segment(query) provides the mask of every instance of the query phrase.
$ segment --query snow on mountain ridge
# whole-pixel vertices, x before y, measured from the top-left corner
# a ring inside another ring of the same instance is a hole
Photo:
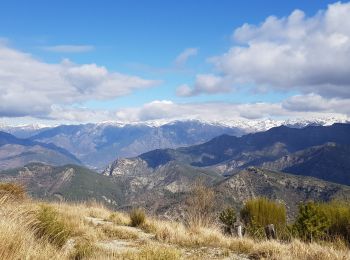
[[[332,117],[324,117],[308,119],[299,118],[293,119],[280,120],[267,118],[254,120],[240,118],[222,121],[217,121],[197,119],[168,119],[154,120],[131,122],[109,121],[105,121],[97,123],[73,124],[71,125],[90,125],[94,127],[114,126],[116,127],[137,126],[160,127],[164,125],[173,125],[180,122],[186,122],[199,123],[205,125],[214,125],[218,126],[239,128],[249,132],[265,131],[271,128],[283,125],[294,127],[304,127],[308,125],[325,125],[323,126],[331,125],[335,123],[349,123],[350,119],[345,116],[334,116]],[[58,124],[53,125],[37,123],[35,124],[9,125],[2,123],[0,125],[0,130],[10,132],[14,129],[29,130],[37,130],[59,126]],[[69,125],[68,123],[63,125]]]

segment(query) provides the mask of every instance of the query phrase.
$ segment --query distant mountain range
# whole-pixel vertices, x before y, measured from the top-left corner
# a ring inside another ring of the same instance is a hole
[[[32,163],[25,166],[0,172],[0,181],[15,181],[24,183],[34,197],[64,200],[82,200],[95,199],[106,203],[115,208],[123,209],[139,206],[145,207],[151,212],[172,218],[181,218],[183,211],[183,204],[195,182],[199,180],[204,184],[210,186],[216,193],[218,211],[227,204],[238,207],[248,199],[260,196],[281,200],[287,205],[290,218],[294,216],[299,202],[308,200],[325,201],[335,199],[350,199],[349,175],[350,139],[350,124],[336,124],[329,126],[309,126],[301,129],[282,126],[273,128],[267,131],[239,136],[221,135],[201,144],[173,149],[156,149],[132,158],[116,159],[101,174],[77,165],[53,166],[40,163]],[[0,149],[7,145],[29,147],[37,146],[72,158],[67,151],[50,144],[46,144],[30,139],[19,139],[11,135],[3,133],[0,139]],[[73,128],[65,128],[67,135],[72,132],[79,136],[78,130]],[[50,133],[46,130],[40,134],[42,139]],[[180,137],[179,125],[176,125],[176,136]],[[166,126],[164,131],[169,133],[173,126]],[[198,127],[196,122],[192,128]],[[189,129],[186,124],[185,131]]]
[[[284,125],[296,128],[300,128],[309,125],[328,125],[334,122],[343,122],[348,119],[342,118],[319,118],[311,120],[289,120],[285,121],[269,120],[233,120],[225,122],[208,122],[196,120],[168,121],[156,121],[126,124],[110,122],[95,124],[69,125],[62,125],[54,127],[50,127],[42,125],[33,125],[12,127],[6,126],[0,126],[3,131],[10,133],[19,138],[28,138],[32,141],[54,145],[62,148],[72,154],[86,166],[93,169],[102,170],[117,158],[122,158],[133,157],[146,152],[156,149],[185,147],[206,142],[217,136],[224,134],[235,136],[241,136],[247,133],[260,131],[264,131],[276,126]]]
[[[66,150],[51,143],[49,144],[39,142],[26,139],[21,139],[14,136],[10,134],[4,132],[0,132],[0,170],[18,167],[33,162],[40,162],[55,165],[62,165],[70,163],[75,164],[82,164],[76,157]]]
[[[102,169],[116,158],[121,158],[135,156],[150,150],[168,147],[173,148],[201,143],[209,140],[218,135],[224,134],[237,135],[242,135],[243,131],[239,129],[218,125],[207,124],[197,121],[189,121],[183,122],[179,121],[159,126],[152,126],[144,124],[126,125],[98,124],[74,125],[63,125],[45,130],[31,137],[31,140],[47,143],[52,143],[69,151],[82,161],[86,166],[97,169]]]
[[[301,175],[317,177],[326,180],[337,182],[343,184],[348,184],[350,175],[349,166],[350,124],[335,124],[331,126],[309,126],[301,129],[291,128],[284,126],[273,128],[268,131],[245,135],[241,137],[222,135],[202,144],[175,149],[160,149],[148,152],[134,158],[117,160],[113,163],[105,170],[105,174],[110,174],[115,175],[121,172],[130,172],[139,167],[134,164],[140,165],[151,174],[160,167],[170,162],[175,162],[186,165],[194,166],[211,170],[220,173],[224,176],[229,176],[248,167],[253,166],[263,167],[274,170],[281,170]],[[335,143],[330,146],[330,142]]]

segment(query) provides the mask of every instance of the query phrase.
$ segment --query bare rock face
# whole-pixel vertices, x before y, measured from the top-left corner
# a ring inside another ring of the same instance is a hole
[[[115,161],[111,164],[107,166],[107,167],[102,173],[103,175],[110,176],[138,176],[149,173],[151,171],[148,166],[147,162],[139,158],[134,158],[132,159],[119,159]]]
[[[64,186],[66,184],[70,182],[72,178],[75,173],[75,170],[72,168],[66,168],[68,169],[64,169],[55,183],[51,186],[49,190],[50,194],[54,194],[58,192],[59,192],[60,188]]]
[[[272,199],[276,199],[282,201],[286,206],[288,210],[289,216],[293,216],[297,209],[299,203],[307,200],[326,201],[338,198],[343,199],[350,198],[350,187],[324,181],[310,177],[299,176],[266,170],[254,167],[252,167],[235,174],[214,187],[222,199],[238,205],[249,199],[263,196]]]

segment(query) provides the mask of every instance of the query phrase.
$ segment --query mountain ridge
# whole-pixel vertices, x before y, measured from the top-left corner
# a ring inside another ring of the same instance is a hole
[[[66,150],[51,143],[43,143],[26,139],[18,138],[10,134],[0,131],[0,169],[5,169],[19,167],[31,162],[43,162],[52,164],[57,165],[69,163],[80,164],[82,163],[76,157]]]
[[[131,165],[136,161],[145,168],[149,172],[154,172],[160,167],[170,162],[176,162],[180,164],[189,165],[194,167],[205,168],[219,173],[223,176],[230,176],[248,167],[252,166],[263,167],[280,159],[302,150],[308,149],[311,147],[331,142],[338,143],[346,146],[350,145],[350,124],[334,124],[331,126],[310,126],[300,129],[291,128],[284,126],[277,127],[264,132],[249,134],[239,137],[224,135],[218,136],[207,142],[202,144],[174,149],[158,149],[140,155],[136,157],[127,159]],[[129,171],[133,171],[133,168],[124,164],[123,168],[119,168],[118,160],[108,166],[108,172]],[[309,175],[331,181],[336,179],[330,179],[325,175],[313,175],[306,170],[299,172],[288,171],[291,173],[308,176]],[[345,168],[338,167],[338,178],[347,178],[347,173]],[[279,168],[267,167],[267,169],[285,171],[285,168]],[[331,169],[333,163],[329,163],[328,168],[326,169]],[[341,182],[337,182],[341,184],[347,184],[347,182]],[[337,156],[336,150],[332,156]],[[311,164],[308,169],[313,169]]]

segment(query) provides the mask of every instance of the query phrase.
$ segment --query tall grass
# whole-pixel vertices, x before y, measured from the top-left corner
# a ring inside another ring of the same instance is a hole
[[[24,186],[18,184],[12,183],[0,183],[0,203],[3,203],[7,201],[13,201],[24,200],[26,197],[26,192]]]
[[[200,226],[193,227],[177,222],[162,221],[148,216],[145,221],[140,227],[145,231],[152,234],[144,234],[138,229],[128,226],[130,222],[126,214],[113,212],[98,204],[93,204],[46,203],[33,201],[29,199],[19,200],[4,200],[0,198],[0,259],[109,259],[181,259],[185,257],[184,252],[200,252],[203,248],[217,250],[231,254],[242,254],[252,259],[284,259],[288,260],[297,259],[305,260],[318,259],[323,260],[350,259],[350,252],[348,248],[340,243],[331,243],[327,241],[318,243],[305,243],[295,239],[288,243],[282,243],[278,241],[255,240],[247,237],[240,239],[224,235],[219,228],[212,225],[210,227]],[[98,247],[98,242],[112,239],[140,240],[141,236],[144,241],[138,245],[137,249],[125,252],[109,251]],[[96,225],[85,219],[90,216],[111,221],[101,225]],[[344,208],[333,206],[329,214],[335,219],[343,213]],[[336,227],[341,228],[345,220],[340,220]],[[325,209],[332,206],[324,205]]]
[[[33,225],[37,222],[36,213],[37,209],[37,205],[24,199],[25,195],[21,186],[19,186],[4,184],[6,185],[0,185],[2,189],[0,193],[0,259],[59,259],[65,256],[56,247],[47,241],[38,240],[33,229]]]
[[[47,240],[48,242],[57,246],[61,247],[66,243],[68,239],[72,234],[73,227],[69,226],[64,220],[59,218],[59,214],[51,206],[45,205],[41,205],[39,209],[36,214],[37,221],[33,226],[33,228],[37,237]]]
[[[215,220],[215,195],[214,191],[198,180],[194,185],[186,201],[185,210],[186,210],[185,221],[188,226],[193,228],[202,227],[208,227],[212,225]]]
[[[237,254],[245,254],[251,259],[272,259],[293,260],[297,259],[306,260],[311,260],[315,259],[320,260],[350,259],[350,252],[348,248],[338,248],[331,244],[323,245],[315,243],[305,243],[295,239],[288,243],[282,243],[276,240],[272,241],[260,240],[256,240],[246,237],[241,239],[224,235],[219,229],[202,227],[196,230],[190,229],[178,222],[168,222],[149,218],[143,227],[145,231],[155,234],[155,237],[158,241],[179,246],[185,248],[196,248],[209,247],[225,249]]]

